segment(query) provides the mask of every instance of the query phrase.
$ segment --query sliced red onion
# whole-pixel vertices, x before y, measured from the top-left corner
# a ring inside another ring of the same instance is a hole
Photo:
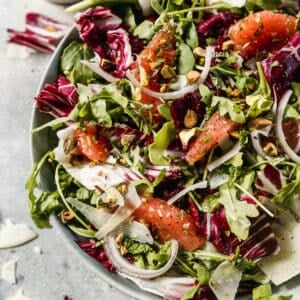
[[[176,91],[168,92],[160,93],[162,92],[157,92],[145,87],[141,87],[139,82],[134,77],[131,71],[127,70],[126,73],[127,78],[129,79],[134,86],[139,87],[140,87],[143,92],[148,95],[157,98],[165,99],[166,100],[182,98],[185,94],[191,93],[197,90],[199,86],[200,82],[200,79],[195,83],[191,85],[188,85],[181,89]]]
[[[268,126],[263,129],[259,130],[253,130],[250,134],[251,140],[253,147],[260,156],[268,160],[272,160],[273,158],[267,155],[263,149],[261,145],[260,139],[260,135],[262,135],[266,137],[268,136],[271,129],[271,126]]]
[[[141,289],[160,296],[172,300],[177,300],[182,298],[186,292],[192,288],[196,282],[194,278],[190,277],[185,277],[178,274],[170,276],[165,276],[153,279],[142,279],[126,275],[120,273],[120,275],[132,281],[138,285]]]
[[[201,73],[199,81],[200,81],[199,84],[205,82],[206,79],[209,73],[212,59],[213,57],[214,50],[212,46],[208,46],[207,48],[206,46],[205,61],[204,67]]]
[[[283,150],[288,156],[288,157],[296,163],[300,164],[300,156],[290,147],[286,141],[282,125],[285,110],[290,98],[292,94],[292,90],[287,90],[282,97],[279,102],[279,103],[276,116],[276,125],[275,130],[276,128],[276,134]]]
[[[121,79],[113,76],[109,73],[105,71],[100,67],[101,59],[100,57],[96,55],[95,57],[89,60],[82,60],[81,63],[87,66],[93,71],[107,81],[111,83],[116,82],[120,80]]]
[[[238,153],[241,149],[242,148],[239,142],[237,142],[230,151],[229,151],[219,158],[215,160],[207,165],[207,169],[210,171],[212,171],[233,157],[238,154]]]
[[[121,255],[117,246],[114,235],[106,235],[105,240],[104,249],[108,258],[113,264],[119,273],[139,278],[145,279],[149,279],[158,277],[162,275],[168,271],[172,267],[177,256],[178,248],[178,242],[175,240],[171,240],[171,255],[169,261],[161,268],[156,270],[148,269],[142,269],[133,265],[125,258]]]
[[[191,191],[198,189],[205,189],[207,186],[207,181],[203,181],[196,183],[192,185],[188,186],[182,190],[174,196],[170,198],[167,202],[170,206],[172,204],[185,195]]]

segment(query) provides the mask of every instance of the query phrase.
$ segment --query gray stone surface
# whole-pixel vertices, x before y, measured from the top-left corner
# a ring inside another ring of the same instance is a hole
[[[84,264],[78,260],[77,256],[64,243],[62,238],[54,229],[40,231],[35,228],[28,214],[27,207],[27,199],[24,184],[29,173],[31,166],[29,143],[29,131],[33,99],[41,76],[50,58],[50,55],[37,53],[31,55],[27,58],[9,58],[7,54],[8,46],[6,42],[7,38],[6,27],[23,30],[25,13],[29,11],[41,12],[50,16],[71,22],[72,16],[66,14],[61,6],[52,4],[43,0],[1,0],[0,15],[0,117],[1,124],[0,129],[0,224],[6,217],[18,223],[28,223],[39,235],[37,239],[21,247],[5,250],[0,250],[0,276],[3,263],[13,258],[17,258],[17,285],[12,285],[0,279],[0,300],[5,300],[14,294],[19,288],[23,289],[25,295],[30,297],[34,300],[63,300],[66,294],[74,300],[111,299],[125,300],[130,298],[104,282]],[[43,254],[38,254],[34,250],[35,245],[41,248]]]

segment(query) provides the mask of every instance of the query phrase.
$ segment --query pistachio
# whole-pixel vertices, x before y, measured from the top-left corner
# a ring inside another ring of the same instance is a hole
[[[127,248],[123,245],[120,247],[120,254],[123,256],[127,254],[128,252]]]
[[[226,40],[228,41],[224,41],[222,45],[222,50],[224,51],[233,49],[233,47],[234,43],[230,40]]]
[[[188,146],[189,141],[195,136],[196,132],[196,128],[191,128],[193,129],[185,129],[180,131],[179,136],[181,142],[183,146]]]
[[[70,137],[69,137],[64,141],[63,148],[65,154],[67,155],[71,153],[71,151],[73,151],[76,147],[77,143],[74,137],[72,136]]]
[[[196,47],[193,51],[193,54],[200,57],[204,57],[206,54],[206,50],[200,47]]]
[[[163,78],[167,79],[171,79],[175,77],[176,77],[176,73],[174,69],[170,66],[168,65],[164,65],[161,70],[161,72],[160,70],[162,77],[163,75]]]
[[[121,233],[117,235],[115,239],[117,245],[119,248],[122,244],[124,238],[124,234],[122,233]]]
[[[189,72],[188,72],[186,76],[186,77],[188,84],[192,84],[194,83],[199,79],[201,74],[197,71],[193,70]]]
[[[65,224],[72,220],[74,217],[74,213],[71,211],[64,211],[61,215],[61,220],[63,224]]]
[[[106,70],[111,70],[113,66],[113,63],[109,60],[105,59],[101,59],[100,64],[100,66],[102,69],[108,71]]]
[[[143,86],[148,86],[149,82],[148,76],[146,70],[142,67],[141,66],[139,70],[140,72],[140,85]]]
[[[125,195],[128,191],[128,187],[126,183],[121,183],[118,187],[118,191],[123,195]]]
[[[260,129],[265,127],[270,126],[272,125],[272,121],[269,120],[265,118],[255,118],[257,119],[253,119],[250,123],[250,129],[254,130],[255,129]]]
[[[270,142],[266,144],[267,145],[263,147],[264,152],[267,154],[271,156],[276,156],[278,155],[278,151],[276,147],[273,143]]]
[[[196,125],[198,121],[198,117],[195,111],[193,110],[188,109],[184,118],[184,126],[189,129],[194,127]]]
[[[121,136],[121,145],[124,146],[129,145],[134,141],[135,137],[135,135],[131,134],[125,134]]]

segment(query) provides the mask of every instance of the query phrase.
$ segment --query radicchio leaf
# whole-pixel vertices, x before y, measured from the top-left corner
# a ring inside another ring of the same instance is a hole
[[[62,75],[60,75],[53,84],[46,84],[39,94],[35,98],[37,107],[40,111],[45,112],[51,115],[56,118],[60,117],[64,117],[68,116],[77,103],[78,101],[78,95],[76,91],[76,86],[73,84],[66,78]]]
[[[230,233],[230,229],[226,218],[225,209],[221,208],[212,214],[202,214],[200,221],[196,224],[200,225],[200,231],[207,236],[207,240],[211,242],[217,249],[220,252],[227,255],[234,254],[238,246],[240,249],[240,254],[243,258],[252,259],[256,259],[268,256],[278,251],[279,247],[274,234],[268,221],[265,215],[263,215],[253,220],[252,224],[249,231],[249,235],[247,239],[241,242],[234,234]]]
[[[52,41],[57,41],[61,39],[64,35],[65,34],[69,27],[67,24],[57,21],[44,15],[37,13],[31,12],[26,14],[26,32],[31,32],[48,38],[54,40]]]
[[[88,254],[102,264],[109,272],[113,272],[115,271],[115,267],[112,264],[107,257],[105,252],[102,246],[97,246],[95,241],[93,240],[89,240],[91,241],[77,241],[78,246]]]
[[[276,195],[279,190],[287,184],[287,180],[278,169],[269,164],[267,164],[261,171],[257,172],[256,187],[259,193],[265,196],[267,196],[271,197]]]
[[[184,98],[180,98],[173,101],[170,108],[170,112],[176,128],[180,129],[181,128],[185,128],[184,124],[184,120],[188,110],[190,110],[196,113],[197,117],[197,121],[195,125],[195,126],[200,124],[200,123],[203,119],[205,112],[205,107],[204,103],[200,101],[200,96],[199,92],[193,92],[195,93],[190,93],[184,96]]]
[[[47,53],[51,53],[55,50],[55,46],[54,45],[50,43],[50,39],[46,37],[43,37],[35,33],[29,32],[24,32],[15,30],[8,28],[7,30],[9,37],[8,42],[11,43],[17,44],[31,48],[36,50],[39,51]]]
[[[79,14],[75,17],[75,21],[80,34],[81,39],[101,58],[101,60],[107,63],[101,67],[116,77],[123,77],[132,60],[131,53],[131,48],[127,31],[121,28],[122,20],[117,16],[112,13],[110,9],[99,7],[90,9],[83,13]]]
[[[64,35],[68,29],[68,25],[60,22],[48,17],[38,13],[31,12],[26,14],[26,31],[19,31],[8,28],[7,30],[9,37],[8,42],[17,44],[25,46],[42,52],[49,53],[53,52],[55,50],[56,46],[60,40]]]
[[[266,79],[271,87],[273,87],[272,93],[275,99],[279,100],[288,87],[291,81],[293,81],[297,74],[300,66],[300,32],[298,31],[292,36],[287,44],[282,48],[261,62]]]
[[[229,27],[236,21],[242,17],[241,15],[232,13],[230,12],[222,12],[215,15],[210,16],[207,20],[204,21],[199,24],[197,29],[199,41],[200,46],[205,46],[206,44],[206,39],[211,38],[217,38],[225,34]]]

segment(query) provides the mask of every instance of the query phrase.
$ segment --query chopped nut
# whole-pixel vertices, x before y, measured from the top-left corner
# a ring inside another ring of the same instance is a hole
[[[100,64],[100,66],[102,69],[108,71],[106,70],[110,70],[112,69],[114,64],[109,60],[105,59],[101,59]]]
[[[160,88],[160,92],[162,92],[162,93],[167,91],[168,87],[168,85],[166,84],[162,84]]]
[[[126,183],[121,183],[118,187],[119,192],[123,195],[125,195],[128,191],[128,187]]]
[[[134,140],[135,139],[135,135],[131,134],[125,134],[121,136],[121,145],[123,146],[131,144]]]
[[[192,84],[194,83],[199,79],[201,74],[197,71],[193,70],[189,72],[188,72],[186,76],[186,77],[188,84]]]
[[[64,153],[67,155],[71,153],[75,148],[76,150],[76,146],[77,144],[76,139],[72,136],[73,137],[68,137],[64,142],[63,147]]]
[[[163,78],[167,79],[171,79],[175,77],[176,77],[176,73],[174,69],[168,65],[164,65],[161,70],[161,72],[160,70],[162,77],[163,75]]]
[[[195,111],[193,110],[188,109],[184,118],[184,125],[185,127],[190,129],[190,128],[194,127],[197,123],[198,121],[198,117]]]
[[[224,51],[233,49],[233,47],[234,43],[230,40],[226,40],[228,41],[223,42],[222,46],[222,50]]]
[[[193,54],[200,57],[204,57],[206,54],[206,50],[200,47],[198,47],[193,50]]]
[[[149,82],[148,76],[146,70],[142,67],[141,66],[139,70],[140,72],[140,85],[143,86],[148,86]]]
[[[44,27],[47,31],[52,32],[57,32],[57,28],[55,26],[51,25],[47,25]]]
[[[65,224],[72,220],[74,217],[74,213],[71,211],[64,211],[61,215],[61,220],[63,224]]]
[[[128,252],[127,248],[123,245],[120,247],[120,254],[123,256],[127,254]]]
[[[126,166],[127,166],[127,163],[125,159],[120,159],[119,162],[121,165]]]
[[[253,119],[250,123],[250,129],[254,130],[255,129],[260,129],[265,127],[270,126],[272,125],[272,121],[265,118],[255,118],[257,119]]]
[[[116,243],[118,247],[121,247],[124,237],[124,235],[125,234],[121,233],[117,235],[115,239]]]
[[[278,155],[278,151],[276,147],[273,143],[269,142],[268,144],[267,142],[267,145],[263,147],[264,152],[269,155],[272,156],[276,156]]]

